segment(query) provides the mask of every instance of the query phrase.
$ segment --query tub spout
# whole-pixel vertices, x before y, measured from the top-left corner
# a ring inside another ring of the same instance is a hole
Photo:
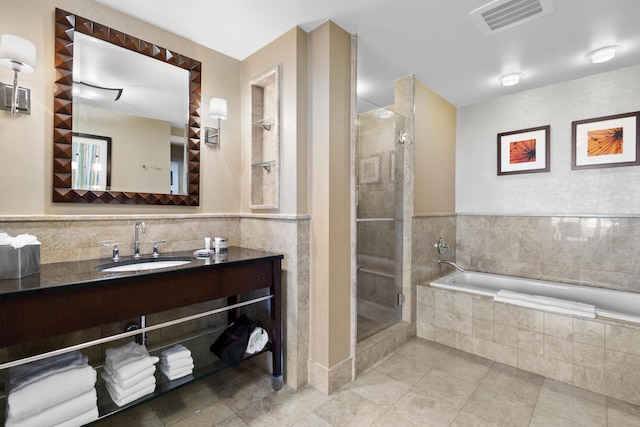
[[[460,267],[454,262],[446,260],[441,260],[441,259],[436,261],[440,264],[445,264],[449,265],[453,267],[457,270],[461,272],[465,272],[463,271],[465,270]]]

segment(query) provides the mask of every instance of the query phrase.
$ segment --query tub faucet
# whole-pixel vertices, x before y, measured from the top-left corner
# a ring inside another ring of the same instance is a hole
[[[457,270],[461,272],[465,272],[463,271],[465,270],[460,267],[454,262],[440,259],[436,261],[440,264],[445,264],[449,265],[453,267]]]
[[[134,250],[134,259],[138,259],[141,257],[140,252],[139,227],[140,228],[141,226],[142,230],[142,234],[146,234],[146,226],[144,222],[140,221],[135,223],[135,229]]]

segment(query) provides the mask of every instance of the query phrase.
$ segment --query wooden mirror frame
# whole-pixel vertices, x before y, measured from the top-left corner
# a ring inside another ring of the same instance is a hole
[[[55,62],[53,140],[53,201],[75,203],[121,203],[199,206],[200,133],[201,73],[201,63],[193,59],[60,9],[55,9]],[[121,192],[80,190],[72,188],[72,157],[73,87],[74,35],[75,31],[100,39],[124,48],[187,70],[189,74],[189,84],[188,163],[188,194],[165,194],[119,191]]]

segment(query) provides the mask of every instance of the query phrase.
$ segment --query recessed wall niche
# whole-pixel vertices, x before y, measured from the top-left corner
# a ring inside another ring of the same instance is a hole
[[[252,126],[251,149],[251,192],[250,209],[279,209],[280,143],[280,121],[279,67],[275,67],[251,80],[251,120]]]

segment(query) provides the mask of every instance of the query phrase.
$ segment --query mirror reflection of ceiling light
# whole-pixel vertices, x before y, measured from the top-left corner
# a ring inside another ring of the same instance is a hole
[[[608,46],[600,48],[590,52],[586,55],[586,59],[594,64],[606,62],[614,59],[618,51],[622,48],[619,47],[621,46],[614,45]]]
[[[121,97],[123,90],[122,88],[110,88],[93,85],[83,82],[77,82],[73,81],[73,94],[82,98],[98,101],[111,101],[109,102],[117,101]]]
[[[525,77],[523,73],[518,72],[516,73],[512,73],[506,74],[502,76],[498,79],[502,85],[503,86],[512,86],[518,84],[523,77]]]

